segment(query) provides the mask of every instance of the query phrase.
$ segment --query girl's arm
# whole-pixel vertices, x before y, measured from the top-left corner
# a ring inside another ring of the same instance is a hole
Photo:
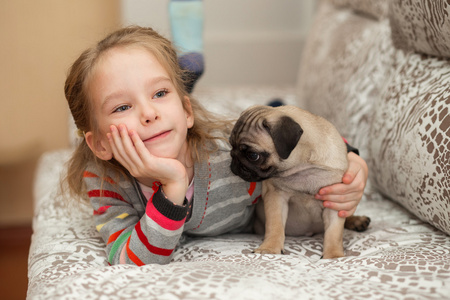
[[[323,203],[324,207],[330,208],[339,211],[339,217],[348,217],[353,215],[363,195],[368,177],[368,167],[365,161],[359,156],[351,151],[347,155],[349,165],[347,170],[343,176],[343,182],[322,188],[315,196],[316,199],[325,201]]]
[[[148,202],[146,207],[142,207],[140,191],[137,187],[122,188],[118,185],[109,187],[107,195],[101,193],[96,197],[91,197],[91,202],[97,213],[95,219],[99,231],[107,244],[108,261],[112,264],[127,263],[139,265],[153,263],[165,264],[169,262],[173,251],[183,231],[187,210],[185,198],[188,184],[188,176],[185,168],[181,162],[175,159],[162,158],[151,155],[137,134],[133,131],[129,132],[125,125],[110,126],[111,132],[107,134],[114,158],[124,167],[128,170],[131,175],[142,183],[151,186],[156,179],[161,185],[154,188],[154,194]],[[114,193],[114,190],[121,190],[125,193]]]
[[[111,264],[130,264],[141,265],[154,263],[163,264],[169,263],[173,252],[182,233],[187,212],[187,206],[179,206],[166,199],[160,187],[156,187],[152,198],[144,208],[140,199],[140,193],[135,187],[127,182],[116,183],[112,178],[101,178],[92,172],[85,172],[84,177],[91,203],[94,210],[94,218],[96,227],[106,244],[107,261]]]

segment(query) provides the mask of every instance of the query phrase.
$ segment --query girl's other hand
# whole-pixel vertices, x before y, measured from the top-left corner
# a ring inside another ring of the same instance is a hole
[[[107,134],[108,139],[115,159],[124,167],[129,171],[132,176],[142,183],[151,186],[153,180],[158,180],[162,185],[163,190],[168,199],[176,204],[181,205],[184,200],[188,185],[188,177],[186,169],[182,163],[175,159],[157,157],[151,154],[146,147],[136,132],[132,130],[128,131],[127,127],[121,124],[117,127],[113,125],[110,128],[111,132]]]
[[[338,216],[345,218],[353,215],[358,205],[362,198],[368,177],[368,167],[365,161],[359,156],[352,152],[348,152],[348,168],[343,176],[342,183],[340,183],[324,187],[315,195],[315,198],[319,200],[323,200],[324,207],[339,211]]]

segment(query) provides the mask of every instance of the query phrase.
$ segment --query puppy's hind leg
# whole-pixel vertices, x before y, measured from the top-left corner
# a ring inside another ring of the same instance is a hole
[[[343,237],[345,218],[340,218],[337,211],[325,208],[322,213],[324,225],[323,259],[339,258],[344,256],[343,241]]]

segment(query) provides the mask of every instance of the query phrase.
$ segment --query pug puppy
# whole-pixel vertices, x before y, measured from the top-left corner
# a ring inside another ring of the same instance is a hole
[[[236,122],[230,137],[232,162],[231,169],[233,173],[250,182],[262,181],[262,200],[256,205],[256,215],[255,230],[257,234],[264,234],[264,241],[255,252],[265,254],[283,254],[285,236],[307,236],[324,232],[323,259],[344,257],[343,232],[345,228],[361,231],[366,230],[370,222],[370,218],[354,216],[346,219],[339,217],[337,211],[324,208],[321,202],[313,197],[322,187],[341,182],[342,177],[348,166],[346,145],[335,127],[324,119],[309,112],[293,106],[283,106],[275,108],[267,106],[254,106],[244,111]]]

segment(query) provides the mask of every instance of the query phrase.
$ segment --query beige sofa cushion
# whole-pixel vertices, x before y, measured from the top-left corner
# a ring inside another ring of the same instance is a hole
[[[366,14],[374,18],[378,19],[387,18],[389,9],[389,4],[390,0],[375,0],[377,1],[371,0],[330,0],[333,4],[339,7],[348,7],[352,9],[357,12],[361,13]]]
[[[306,104],[307,109],[327,119],[337,127],[342,136],[346,138],[350,144],[358,148],[362,157],[368,159],[367,145],[369,140],[370,125],[372,121],[373,106],[386,86],[394,55],[394,50],[390,38],[389,21],[385,19],[379,21],[366,15],[354,13],[354,9],[348,9],[336,6],[330,1],[322,1],[303,53],[300,69],[298,85],[298,91],[301,101]]]

